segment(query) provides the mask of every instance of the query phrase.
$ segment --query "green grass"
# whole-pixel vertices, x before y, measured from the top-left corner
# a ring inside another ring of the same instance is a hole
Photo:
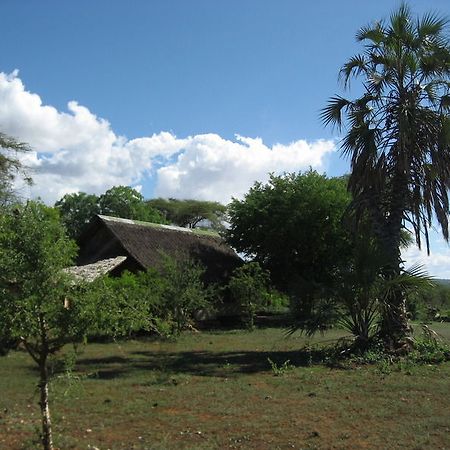
[[[282,330],[270,328],[253,332],[237,331],[185,334],[176,342],[158,342],[145,340],[103,344],[95,343],[84,347],[70,379],[58,377],[51,389],[56,445],[63,449],[225,449],[332,449],[401,449],[450,448],[450,363],[433,366],[395,367],[389,370],[375,365],[343,370],[330,368],[316,362],[318,347],[332,342],[345,334],[334,330],[309,342],[299,335],[286,339]],[[36,387],[37,373],[29,357],[23,352],[15,352],[0,360],[0,449],[35,448],[32,443],[40,424]],[[450,341],[450,324],[432,324],[433,328]]]

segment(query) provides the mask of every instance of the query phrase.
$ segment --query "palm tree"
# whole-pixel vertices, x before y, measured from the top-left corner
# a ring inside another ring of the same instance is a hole
[[[340,74],[346,88],[352,78],[362,78],[364,91],[355,101],[338,96],[332,97],[320,114],[324,124],[347,129],[341,145],[343,155],[351,158],[351,171],[348,186],[353,196],[353,210],[356,220],[369,216],[385,260],[381,272],[386,280],[397,278],[404,271],[400,253],[401,234],[403,227],[409,227],[414,234],[418,247],[424,239],[428,253],[430,247],[428,231],[434,219],[439,223],[444,239],[449,240],[448,230],[450,173],[450,46],[446,35],[448,20],[434,13],[429,13],[420,18],[415,18],[406,4],[402,4],[390,17],[387,22],[383,21],[361,28],[355,38],[364,44],[363,52],[351,58],[341,69]],[[381,333],[388,343],[398,345],[409,335],[404,293],[401,289],[391,290],[382,320]]]

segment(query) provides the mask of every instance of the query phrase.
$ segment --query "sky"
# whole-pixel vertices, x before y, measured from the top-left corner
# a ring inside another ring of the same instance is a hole
[[[22,191],[24,196],[41,198],[50,205],[67,193],[80,191],[99,194],[115,185],[129,185],[138,189],[147,198],[158,196],[215,200],[226,203],[233,197],[242,198],[255,181],[267,181],[269,173],[304,171],[310,167],[330,176],[339,176],[349,171],[349,163],[339,155],[339,133],[320,124],[319,113],[330,96],[344,93],[337,76],[339,69],[348,58],[362,50],[353,37],[360,27],[386,17],[400,3],[390,0],[318,0],[314,2],[295,0],[133,0],[79,0],[73,3],[54,0],[0,0],[2,35],[0,42],[0,130],[30,144],[33,150],[25,159],[35,183]],[[436,231],[433,236],[431,257],[411,246],[404,254],[407,264],[424,263],[431,274],[441,278],[450,278],[450,249]],[[420,14],[430,10],[450,15],[450,3],[446,0],[416,0],[409,3],[414,12]],[[355,82],[348,96],[358,95],[359,86]]]

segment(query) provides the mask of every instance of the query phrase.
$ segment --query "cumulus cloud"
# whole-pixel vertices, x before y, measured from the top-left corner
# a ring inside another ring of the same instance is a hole
[[[311,143],[301,140],[286,145],[276,144],[271,148],[265,145],[261,139],[236,136],[236,142],[224,139],[216,134],[206,134],[192,137],[186,140],[183,152],[178,155],[175,162],[157,169],[158,182],[155,194],[166,197],[210,199],[227,203],[232,196],[240,198],[244,195],[255,180],[266,182],[269,172],[279,173],[304,169],[310,166],[320,169],[326,154],[334,150],[334,142],[321,140]]]
[[[216,134],[209,134],[178,138],[171,133],[163,131],[154,135],[130,140],[115,133],[107,120],[98,117],[87,108],[74,101],[68,102],[67,111],[60,111],[50,105],[44,105],[39,95],[27,91],[16,70],[11,74],[0,73],[0,130],[30,144],[34,151],[24,157],[35,182],[31,195],[38,196],[51,203],[66,193],[80,191],[100,193],[115,185],[144,185],[149,178],[156,176],[156,195],[184,198],[214,199],[226,202],[233,196],[242,196],[255,180],[266,180],[269,172],[295,171],[309,167],[321,168],[325,155],[334,149],[333,141],[319,141],[312,143],[300,140],[287,145],[277,144],[270,147],[266,146],[261,139],[239,136],[233,141],[225,139]]]

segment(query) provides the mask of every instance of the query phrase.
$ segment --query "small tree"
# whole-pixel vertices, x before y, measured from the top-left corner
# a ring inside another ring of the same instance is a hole
[[[101,336],[114,334],[119,337],[127,336],[131,333],[144,331],[163,336],[170,334],[170,329],[161,310],[162,296],[166,284],[161,275],[156,269],[149,269],[148,271],[135,274],[125,271],[119,278],[106,278],[100,281],[103,285],[103,297],[108,297],[111,313],[107,315],[103,315],[104,319],[98,326],[96,333]]]
[[[172,334],[178,335],[182,330],[191,326],[194,313],[207,305],[212,296],[212,292],[211,287],[206,287],[202,279],[205,269],[197,262],[189,258],[178,254],[176,258],[165,257],[162,265],[161,278],[163,284],[159,315],[162,318],[172,322]]]
[[[259,264],[255,262],[250,262],[234,270],[233,274],[229,281],[228,286],[232,299],[236,302],[244,319],[245,324],[249,330],[254,329],[254,317],[258,307],[263,305],[269,293],[269,276],[267,272],[263,270]]]
[[[0,216],[0,328],[3,353],[17,345],[23,346],[39,368],[39,376],[40,406],[42,418],[42,443],[45,450],[53,450],[52,428],[49,401],[49,357],[57,353],[66,343],[79,342],[99,317],[102,303],[99,295],[90,295],[86,287],[82,285],[75,285],[73,280],[63,269],[69,266],[76,252],[75,244],[67,238],[64,228],[60,223],[57,211],[37,202],[29,202],[25,205],[10,209]]]

